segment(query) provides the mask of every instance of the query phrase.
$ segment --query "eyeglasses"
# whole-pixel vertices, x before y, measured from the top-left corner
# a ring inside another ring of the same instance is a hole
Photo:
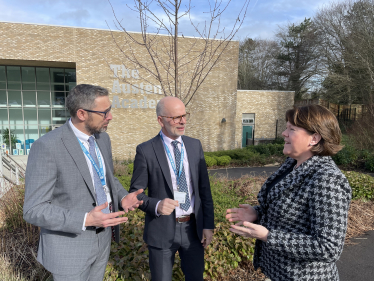
[[[174,123],[180,123],[184,117],[185,121],[188,121],[190,116],[190,113],[186,113],[186,114],[179,116],[174,117],[162,116],[159,117],[171,118],[172,119]]]
[[[98,111],[83,109],[81,109],[88,112],[99,113],[104,114],[104,119],[106,119],[108,114],[111,110],[111,106],[110,108],[103,112],[102,111]]]

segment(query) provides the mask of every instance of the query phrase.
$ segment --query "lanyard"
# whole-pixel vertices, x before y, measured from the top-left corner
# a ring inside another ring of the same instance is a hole
[[[179,191],[179,181],[182,171],[183,167],[184,151],[183,146],[183,142],[181,142],[181,154],[180,165],[179,174],[177,170],[176,171],[176,166],[172,157],[171,153],[169,149],[165,143],[165,142],[161,133],[160,131],[160,136],[162,140],[166,151],[170,162],[174,172],[176,176],[177,182],[177,187]]]
[[[95,141],[95,146],[96,152],[98,159],[100,168],[100,170],[90,154],[79,139],[78,140],[83,151],[92,164],[96,171],[100,179],[102,186],[104,186],[105,188],[106,184],[104,174],[103,166],[100,153],[96,143]]]

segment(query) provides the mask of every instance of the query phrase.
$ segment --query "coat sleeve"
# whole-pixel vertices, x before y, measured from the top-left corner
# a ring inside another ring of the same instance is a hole
[[[133,192],[143,188],[144,192],[148,186],[148,168],[146,159],[145,154],[140,145],[136,149],[136,154],[134,162],[134,169],[129,192]],[[156,217],[155,210],[156,206],[159,201],[159,199],[149,197],[143,192],[137,196],[139,200],[143,200],[143,204],[138,207],[138,208],[152,216]]]
[[[214,220],[214,210],[213,201],[212,197],[211,192],[209,177],[206,164],[202,147],[199,141],[199,148],[200,152],[199,157],[199,195],[201,199],[203,211],[203,229],[215,229]]]
[[[290,230],[270,230],[266,244],[269,249],[275,250],[292,258],[299,260],[334,262],[338,259],[342,251],[347,228],[347,221],[349,206],[351,198],[351,189],[347,180],[344,175],[332,172],[324,175],[316,174],[310,183],[309,213],[310,227],[310,234],[293,232],[291,226]]]
[[[81,234],[85,212],[74,211],[70,209],[60,207],[51,203],[58,175],[56,162],[53,152],[52,145],[41,141],[36,141],[33,145],[28,158],[28,163],[26,171],[25,184],[25,197],[23,211],[23,216],[25,220],[31,224],[53,231],[59,231],[76,234]]]

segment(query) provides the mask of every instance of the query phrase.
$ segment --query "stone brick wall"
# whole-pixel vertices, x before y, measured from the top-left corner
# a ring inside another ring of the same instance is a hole
[[[160,100],[162,95],[151,93],[112,93],[114,80],[118,80],[119,84],[124,84],[122,80],[115,77],[110,65],[124,65],[133,70],[125,56],[131,50],[125,46],[121,51],[113,40],[114,37],[119,45],[124,47],[125,33],[102,30],[30,24],[6,23],[0,23],[0,64],[7,65],[28,65],[58,67],[75,66],[77,73],[77,83],[88,83],[102,86],[110,90],[110,99],[116,96],[120,102],[126,98],[124,105],[129,105],[131,100]],[[235,146],[236,95],[238,54],[238,42],[234,41],[229,44],[220,61],[213,69],[186,109],[191,113],[191,118],[187,127],[186,134],[201,140],[204,150],[209,151],[221,149],[229,149]],[[113,119],[109,127],[108,132],[111,137],[114,157],[118,159],[134,158],[135,149],[138,144],[151,138],[157,134],[160,128],[157,122],[154,108],[123,108],[119,107],[113,109]],[[191,38],[180,38],[181,56],[189,51],[195,39]],[[133,50],[143,63],[151,63],[144,49],[134,46]],[[144,76],[153,83],[156,81],[140,70],[140,76]],[[221,123],[222,118],[226,119],[227,123]],[[133,36],[138,37],[141,35],[134,32]],[[151,103],[147,105],[152,107],[155,103]],[[201,47],[201,43],[196,45]],[[122,75],[120,70],[118,75]]]
[[[286,91],[269,91],[247,90],[237,90],[237,99],[236,122],[235,120],[236,128],[235,143],[236,147],[241,147],[242,143],[242,113],[255,113],[255,131],[254,136],[255,140],[269,140],[275,138],[276,130],[276,121],[278,118],[278,128],[277,133],[279,137],[286,125],[285,116],[286,111],[292,107],[294,103],[294,92]]]

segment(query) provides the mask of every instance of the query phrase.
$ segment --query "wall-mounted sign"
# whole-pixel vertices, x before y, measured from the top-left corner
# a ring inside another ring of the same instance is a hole
[[[113,81],[112,92],[114,94],[116,93],[121,94],[152,94],[163,95],[162,92],[161,87],[149,84],[143,82],[139,83],[126,84],[120,84],[118,78],[127,79],[140,79],[138,70],[134,69],[128,69],[123,65],[113,65],[113,64],[109,66],[113,72],[114,78],[118,79]],[[118,95],[114,95],[112,101],[112,108],[155,108],[157,103],[161,98],[161,96],[158,100],[150,98],[145,97],[141,99],[124,99],[120,100]]]
[[[6,144],[4,143],[1,144],[1,149],[4,150],[6,150]]]

